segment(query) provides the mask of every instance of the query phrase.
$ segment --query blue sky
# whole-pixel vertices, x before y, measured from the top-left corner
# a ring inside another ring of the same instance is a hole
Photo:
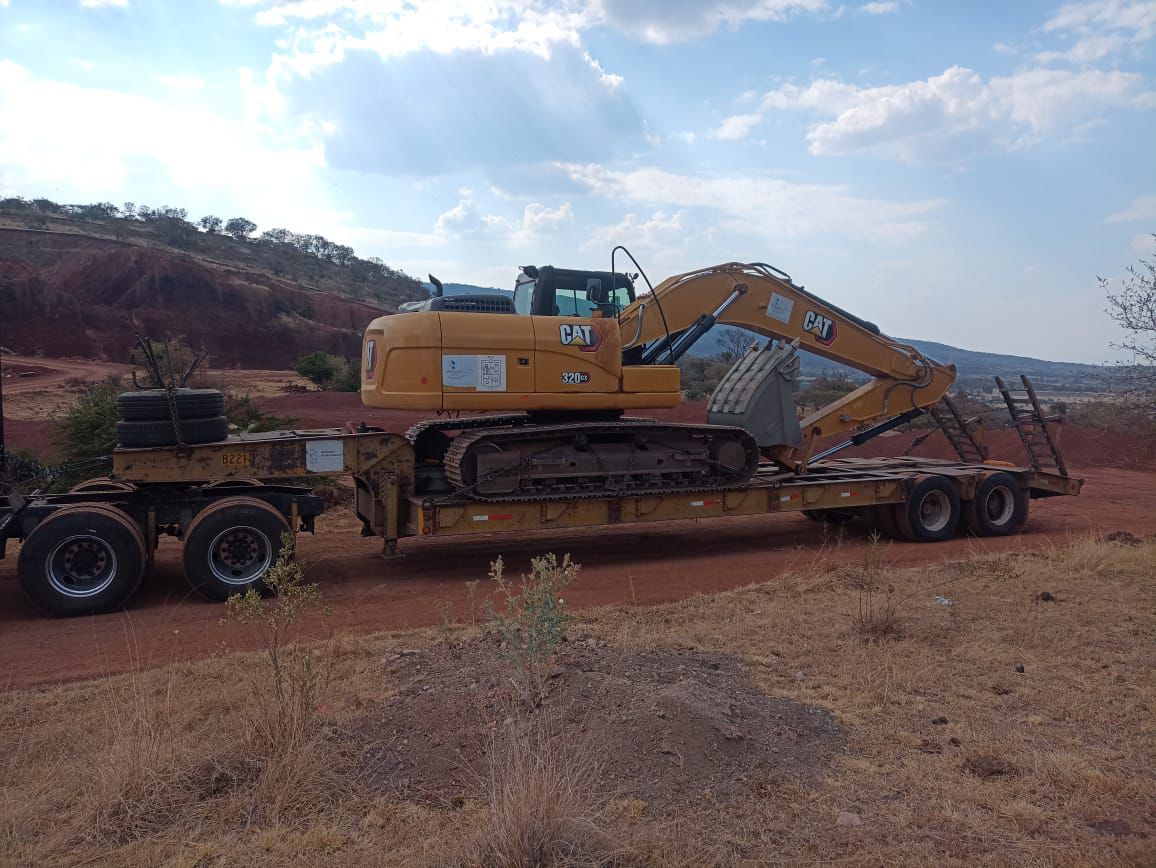
[[[627,244],[653,279],[723,261],[765,261],[780,266],[808,288],[898,334],[983,350],[1092,362],[1114,358],[1108,344],[1117,336],[1095,276],[1115,276],[1155,247],[1156,215],[1156,0],[1079,0],[1073,3],[790,0],[458,0],[0,0],[0,193],[75,202],[105,201],[186,207],[194,218],[208,213],[325,235],[423,277],[510,287],[521,263],[605,268],[612,245]]]

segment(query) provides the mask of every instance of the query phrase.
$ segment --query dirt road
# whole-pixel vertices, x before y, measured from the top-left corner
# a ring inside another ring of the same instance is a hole
[[[489,563],[501,554],[512,574],[527,569],[529,557],[545,552],[570,553],[584,570],[566,597],[577,608],[613,603],[651,604],[773,579],[787,571],[818,563],[857,562],[864,556],[866,530],[851,526],[838,537],[825,536],[822,526],[799,516],[774,516],[665,523],[642,529],[635,527],[601,528],[566,533],[540,532],[483,539],[406,540],[401,543],[402,557],[387,561],[379,558],[380,540],[359,538],[353,515],[343,511],[323,517],[318,536],[301,536],[300,552],[332,610],[328,620],[308,625],[313,636],[435,625],[448,615],[459,620],[470,620],[470,581],[479,580],[474,607],[479,610]],[[70,680],[212,655],[225,642],[232,648],[246,647],[246,636],[237,627],[221,623],[223,608],[190,595],[181,575],[178,546],[171,539],[163,543],[154,572],[127,612],[69,620],[42,619],[25,601],[15,578],[17,545],[0,564],[0,688]],[[1020,537],[987,540],[961,539],[939,544],[890,544],[884,560],[895,565],[931,562],[983,552],[996,552],[1061,544],[1080,535],[1124,529],[1141,536],[1156,533],[1156,472],[1100,468],[1088,471],[1082,496],[1035,501],[1028,531]]]

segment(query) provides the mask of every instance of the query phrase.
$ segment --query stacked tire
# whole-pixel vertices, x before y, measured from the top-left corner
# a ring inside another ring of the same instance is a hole
[[[228,437],[228,421],[224,414],[224,394],[218,390],[181,388],[170,392],[162,389],[125,392],[118,396],[116,403],[118,416],[117,431],[118,445],[127,448],[144,448],[176,445],[180,442],[189,445],[218,442]],[[174,405],[177,419],[173,418]]]

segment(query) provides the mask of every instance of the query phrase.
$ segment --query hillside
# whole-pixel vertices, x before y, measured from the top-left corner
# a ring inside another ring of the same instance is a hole
[[[216,366],[288,368],[298,356],[319,349],[347,356],[358,356],[364,325],[402,301],[422,294],[418,282],[375,259],[360,259],[349,249],[321,238],[271,230],[256,238],[221,234],[219,223],[211,233],[184,219],[179,209],[140,209],[147,217],[94,217],[88,205],[71,212],[11,199],[0,202],[0,300],[3,328],[1,344],[19,353],[125,361],[132,341],[131,317],[154,338],[182,336],[194,347],[207,347]]]

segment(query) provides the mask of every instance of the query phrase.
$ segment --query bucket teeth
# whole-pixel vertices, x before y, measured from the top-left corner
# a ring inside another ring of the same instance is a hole
[[[797,447],[802,443],[802,434],[795,406],[795,399],[801,367],[797,352],[798,340],[788,343],[754,345],[728,370],[713,393],[708,405],[708,419],[711,424],[738,426],[750,432],[762,448],[782,445]]]

